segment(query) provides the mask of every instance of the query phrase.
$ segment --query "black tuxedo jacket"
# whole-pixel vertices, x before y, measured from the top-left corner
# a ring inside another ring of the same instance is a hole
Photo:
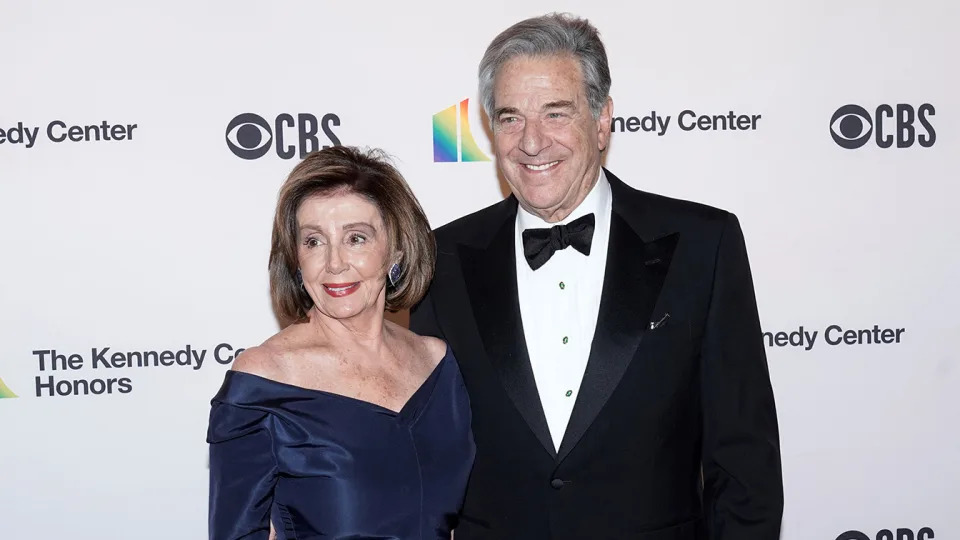
[[[437,229],[438,258],[436,275],[428,295],[411,314],[411,330],[447,340],[458,359],[470,397],[477,453],[455,540],[506,539],[778,540],[783,504],[778,425],[744,239],[736,216],[721,210],[634,190],[607,171],[613,202],[609,247],[597,326],[581,388],[560,447],[554,450],[530,365],[519,311],[515,265],[515,221],[518,201],[513,197]]]

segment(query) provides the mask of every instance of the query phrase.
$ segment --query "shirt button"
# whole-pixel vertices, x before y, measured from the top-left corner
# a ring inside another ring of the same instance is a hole
[[[550,484],[552,488],[560,490],[564,485],[564,483],[561,479],[557,478],[556,478],[551,480]]]
[[[565,396],[567,397],[571,397],[573,392],[571,391],[573,390],[568,390],[565,392]]]
[[[559,281],[559,287],[561,290],[565,289],[565,284],[562,280],[560,283]]]
[[[564,344],[568,344],[569,338],[566,336],[564,336],[562,340],[563,345]]]

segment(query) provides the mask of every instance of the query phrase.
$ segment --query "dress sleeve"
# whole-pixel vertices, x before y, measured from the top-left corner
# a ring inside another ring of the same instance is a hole
[[[271,508],[278,468],[273,448],[271,426],[273,419],[269,412],[213,401],[207,437],[209,445],[209,513],[208,530],[209,540],[268,540]]]

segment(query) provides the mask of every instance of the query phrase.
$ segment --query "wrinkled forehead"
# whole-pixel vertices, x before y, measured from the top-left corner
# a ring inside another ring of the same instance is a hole
[[[347,225],[359,223],[367,223],[377,230],[385,230],[386,226],[382,211],[376,201],[362,194],[345,189],[327,193],[315,193],[305,196],[296,210],[296,219],[298,228],[308,225],[330,232],[341,229]]]

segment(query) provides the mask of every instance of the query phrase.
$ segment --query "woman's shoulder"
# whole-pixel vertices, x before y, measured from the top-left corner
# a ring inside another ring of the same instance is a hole
[[[296,411],[302,408],[305,398],[315,398],[318,392],[311,387],[302,385],[297,379],[295,371],[283,368],[271,351],[262,349],[249,349],[253,352],[245,360],[239,361],[243,355],[247,355],[247,350],[235,360],[235,365],[225,373],[221,386],[210,402],[214,407],[225,406],[230,409],[244,409],[250,411],[244,418],[249,418],[249,415],[276,414],[283,416],[296,415]],[[301,403],[301,405],[291,408],[291,404]]]
[[[230,370],[258,376],[263,378],[282,381],[287,379],[287,371],[286,367],[291,357],[297,356],[297,354],[303,347],[302,341],[297,328],[291,326],[270,337],[260,345],[245,350],[236,357]]]
[[[448,344],[441,339],[429,336],[417,336],[426,352],[429,357],[442,360],[443,357],[446,356],[448,348]]]
[[[230,369],[231,371],[254,375],[269,379],[276,379],[282,371],[280,358],[281,353],[268,341],[258,346],[249,348],[237,355],[232,364]]]
[[[230,368],[226,373],[222,387],[214,399],[223,403],[252,405],[251,397],[273,396],[278,392],[284,394],[297,388],[296,371],[290,367],[295,365],[297,357],[302,355],[297,346],[296,336],[284,330],[268,339],[261,344],[247,349],[236,356]]]
[[[425,356],[438,361],[442,359],[446,354],[448,349],[448,345],[444,340],[430,336],[421,335],[417,334],[402,326],[388,321],[392,331],[408,344],[409,347],[419,355]]]
[[[211,402],[215,405],[219,404],[254,409],[261,409],[264,402],[262,398],[271,394],[276,382],[282,379],[282,371],[276,356],[269,346],[262,345],[246,349],[235,358],[230,368],[225,374],[221,386]]]

